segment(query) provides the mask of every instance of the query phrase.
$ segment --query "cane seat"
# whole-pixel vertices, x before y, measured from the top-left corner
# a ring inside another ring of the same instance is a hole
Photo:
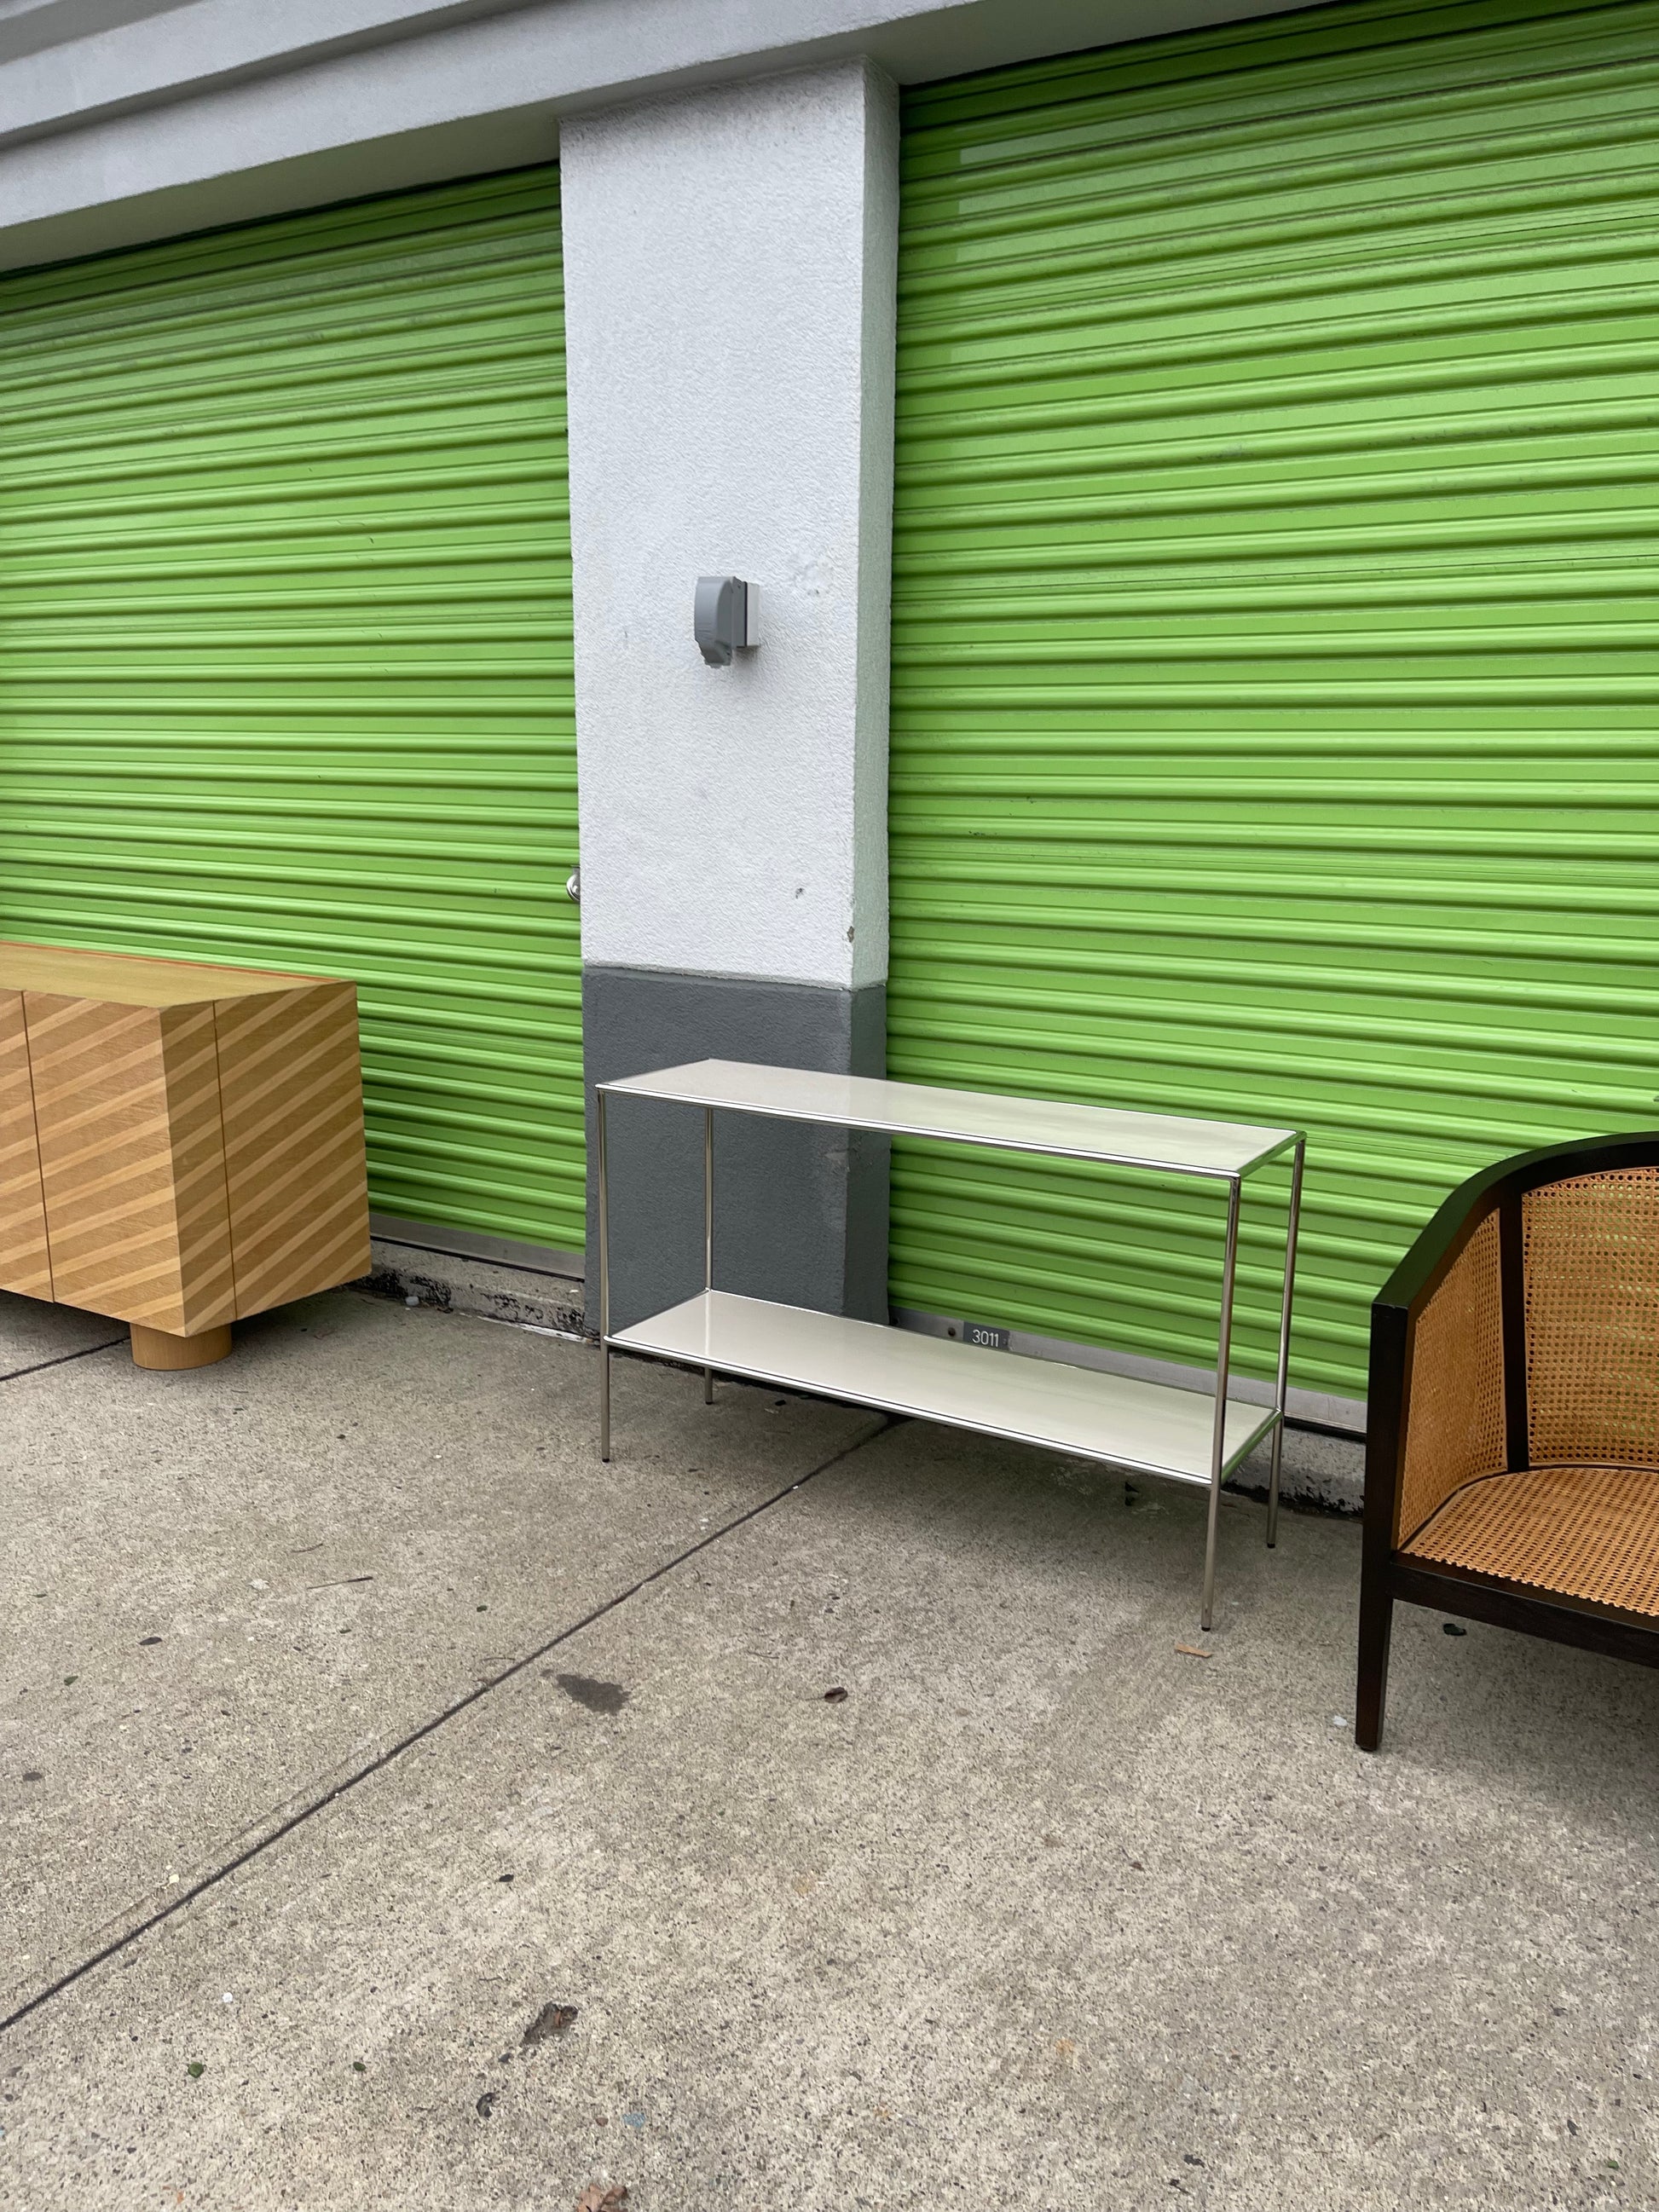
[[[1403,1555],[1659,1620],[1659,1470],[1615,1465],[1568,1464],[1503,1474],[1471,1483],[1454,1493],[1401,1550]]]

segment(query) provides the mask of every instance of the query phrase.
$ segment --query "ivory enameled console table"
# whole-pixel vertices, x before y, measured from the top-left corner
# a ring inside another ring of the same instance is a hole
[[[0,941],[0,1287],[127,1321],[137,1364],[167,1369],[204,1365],[230,1352],[232,1321],[367,1273],[370,1261],[356,988],[351,982],[131,955]]]
[[[597,1085],[602,1458],[610,1459],[611,1351],[617,1348],[702,1367],[708,1397],[717,1372],[970,1429],[1207,1488],[1209,1495],[1200,1625],[1212,1626],[1220,1488],[1228,1475],[1267,1434],[1273,1437],[1266,1541],[1274,1544],[1305,1133],[1295,1130],[1172,1117],[787,1068],[708,1060]],[[713,1285],[714,1115],[716,1109],[1060,1157],[1211,1181],[1227,1193],[1215,1389],[1206,1392],[1045,1359],[988,1353],[963,1343],[721,1291]],[[698,1105],[704,1113],[705,1287],[700,1295],[614,1333],[610,1329],[606,1107],[617,1096]],[[1231,1346],[1243,1184],[1252,1174],[1292,1154],[1274,1399],[1267,1410],[1229,1396]]]

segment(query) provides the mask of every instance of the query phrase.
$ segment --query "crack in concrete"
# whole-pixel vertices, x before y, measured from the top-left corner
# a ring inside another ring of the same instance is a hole
[[[860,1436],[813,1467],[777,1492],[750,1507],[655,1568],[457,1699],[328,1789],[115,1938],[105,1943],[0,2019],[0,2034],[6,2033],[287,1837],[507,1682],[712,1546],[802,1490],[813,1479],[854,1455],[897,1423],[898,1416],[883,1415]]]
[[[124,1335],[99,1344],[86,1346],[0,1375],[0,1385],[7,1382],[122,1345],[128,1340]]]

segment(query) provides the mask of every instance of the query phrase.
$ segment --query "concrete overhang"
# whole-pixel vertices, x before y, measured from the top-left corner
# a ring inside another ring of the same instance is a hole
[[[1282,11],[1297,0],[284,0],[276,7],[216,0],[0,0],[0,267],[34,264],[353,197],[553,158],[562,115],[863,54],[907,85],[1190,27]]]

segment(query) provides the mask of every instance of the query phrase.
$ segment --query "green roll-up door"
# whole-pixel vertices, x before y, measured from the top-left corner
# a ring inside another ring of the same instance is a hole
[[[1310,1127],[1310,1192],[1292,1382],[1338,1398],[1363,1395],[1369,1298],[1443,1192],[1479,1164],[1534,1142],[1659,1122],[1659,683],[1653,566],[1659,526],[1658,6],[1382,5],[1365,0],[1018,68],[908,95],[902,208],[893,713],[891,1067],[895,1075]],[[1172,1191],[907,1148],[896,1164],[892,1296],[898,1307],[994,1322],[1195,1364],[1214,1358],[1213,1225]],[[1264,1215],[1246,1246],[1246,1364],[1265,1372],[1273,1279]]]
[[[556,170],[546,167],[328,210],[0,279],[0,934],[351,975],[360,985],[373,1205],[383,1212],[575,1252],[584,1241],[577,914],[562,889],[577,856],[562,288]]]

